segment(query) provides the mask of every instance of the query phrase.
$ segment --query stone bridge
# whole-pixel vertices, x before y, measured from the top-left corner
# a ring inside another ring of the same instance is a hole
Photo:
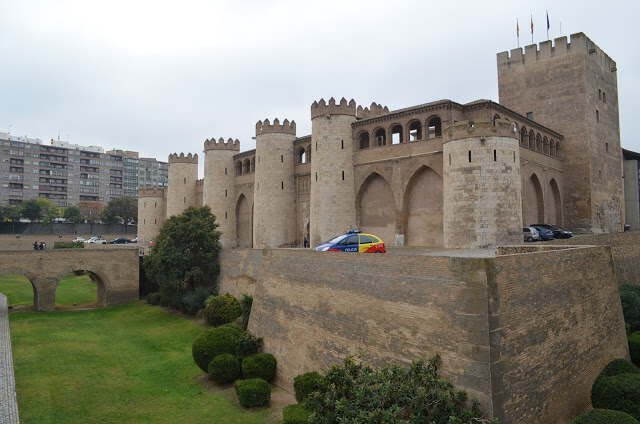
[[[71,249],[54,249],[39,251],[0,251],[0,275],[18,274],[27,278],[32,284],[34,296],[34,307],[40,311],[53,311],[55,307],[55,295],[57,286],[62,277],[74,271],[81,270],[87,271],[92,274],[97,285],[97,305],[101,307],[137,300],[139,292],[139,258],[138,249],[134,247],[112,249],[106,248]]]

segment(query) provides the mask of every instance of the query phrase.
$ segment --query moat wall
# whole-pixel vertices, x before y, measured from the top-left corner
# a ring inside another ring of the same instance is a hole
[[[442,357],[441,375],[479,400],[485,412],[501,419],[502,423],[565,423],[589,408],[589,392],[596,375],[610,359],[629,356],[610,248],[602,246],[560,249],[540,247],[532,249],[519,248],[484,257],[466,257],[459,251],[449,256],[399,255],[352,255],[294,250],[225,250],[222,255],[220,291],[234,294],[253,293],[254,301],[249,330],[265,339],[264,350],[275,355],[278,361],[277,383],[290,390],[294,376],[308,371],[325,369],[348,354],[363,354],[365,361],[379,365],[390,363],[408,364],[412,360],[430,357],[437,353]]]

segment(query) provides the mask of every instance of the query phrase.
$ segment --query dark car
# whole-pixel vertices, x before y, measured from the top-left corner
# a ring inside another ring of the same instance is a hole
[[[554,235],[553,230],[540,226],[536,225],[532,225],[530,226],[534,228],[537,230],[540,237],[543,241],[551,240],[554,239]]]
[[[110,244],[125,244],[132,243],[132,241],[126,238],[117,238],[108,242]]]
[[[545,228],[551,230],[554,234],[554,238],[562,239],[563,238],[571,238],[573,235],[573,233],[551,224],[534,224],[534,226]]]

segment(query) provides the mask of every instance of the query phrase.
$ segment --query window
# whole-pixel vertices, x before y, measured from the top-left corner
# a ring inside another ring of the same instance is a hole
[[[599,112],[600,111],[596,110],[596,121],[599,122]]]
[[[369,236],[365,235],[361,235],[359,236],[360,242],[361,244],[366,243],[374,243]]]
[[[527,119],[532,120],[533,120],[533,112],[527,112],[526,117],[527,115]]]
[[[494,148],[493,153],[493,159],[495,163],[497,160],[497,152]]]
[[[345,246],[345,245],[349,245],[358,244],[358,235],[350,235],[338,243],[338,245]]]
[[[471,162],[471,151],[468,151],[468,160],[470,164]]]
[[[342,179],[344,182],[344,171],[342,171]]]

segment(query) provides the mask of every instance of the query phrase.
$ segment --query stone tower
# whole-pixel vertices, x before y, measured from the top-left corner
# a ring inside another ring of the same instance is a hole
[[[166,189],[152,188],[140,188],[138,191],[138,225],[137,236],[139,243],[145,244],[157,235],[166,217]]]
[[[594,43],[582,33],[571,35],[570,44],[565,37],[555,39],[555,47],[550,41],[540,42],[539,51],[536,44],[526,46],[524,55],[521,48],[497,54],[497,60],[500,104],[563,134],[564,138],[559,154],[565,165],[563,203],[564,224],[578,232],[612,232],[621,231],[623,222],[624,197],[622,180],[616,63]]]
[[[311,105],[312,133],[311,189],[310,198],[311,207],[310,212],[310,241],[312,246],[355,227],[356,221],[354,177],[353,166],[353,138],[351,124],[356,121],[356,102],[352,99],[348,104],[345,98],[341,99],[340,103],[336,104],[335,99],[331,98],[327,104],[323,99]]]
[[[285,119],[281,125],[276,117],[272,125],[268,119],[256,123],[256,158],[254,196],[254,214],[253,241],[254,247],[260,248],[269,247],[288,247],[296,244],[295,236],[296,232],[295,224],[296,218],[293,142],[296,136],[296,124]]]
[[[445,140],[443,145],[444,243],[446,248],[480,248],[499,245],[522,243],[522,214],[519,142],[512,123],[505,120],[496,120],[495,124],[491,121],[461,121],[449,127],[444,134]]]
[[[205,163],[204,170],[203,204],[210,207],[219,225],[218,229],[222,234],[220,240],[223,247],[236,247],[235,187],[233,156],[240,151],[240,141],[230,139],[226,142],[221,138],[217,141],[213,138],[204,142]]]
[[[168,178],[168,190],[167,199],[166,218],[180,214],[187,208],[191,206],[198,206],[197,201],[196,184],[198,177],[198,155],[189,153],[186,157],[183,152],[179,154],[174,153],[169,155],[168,161],[169,165]]]

